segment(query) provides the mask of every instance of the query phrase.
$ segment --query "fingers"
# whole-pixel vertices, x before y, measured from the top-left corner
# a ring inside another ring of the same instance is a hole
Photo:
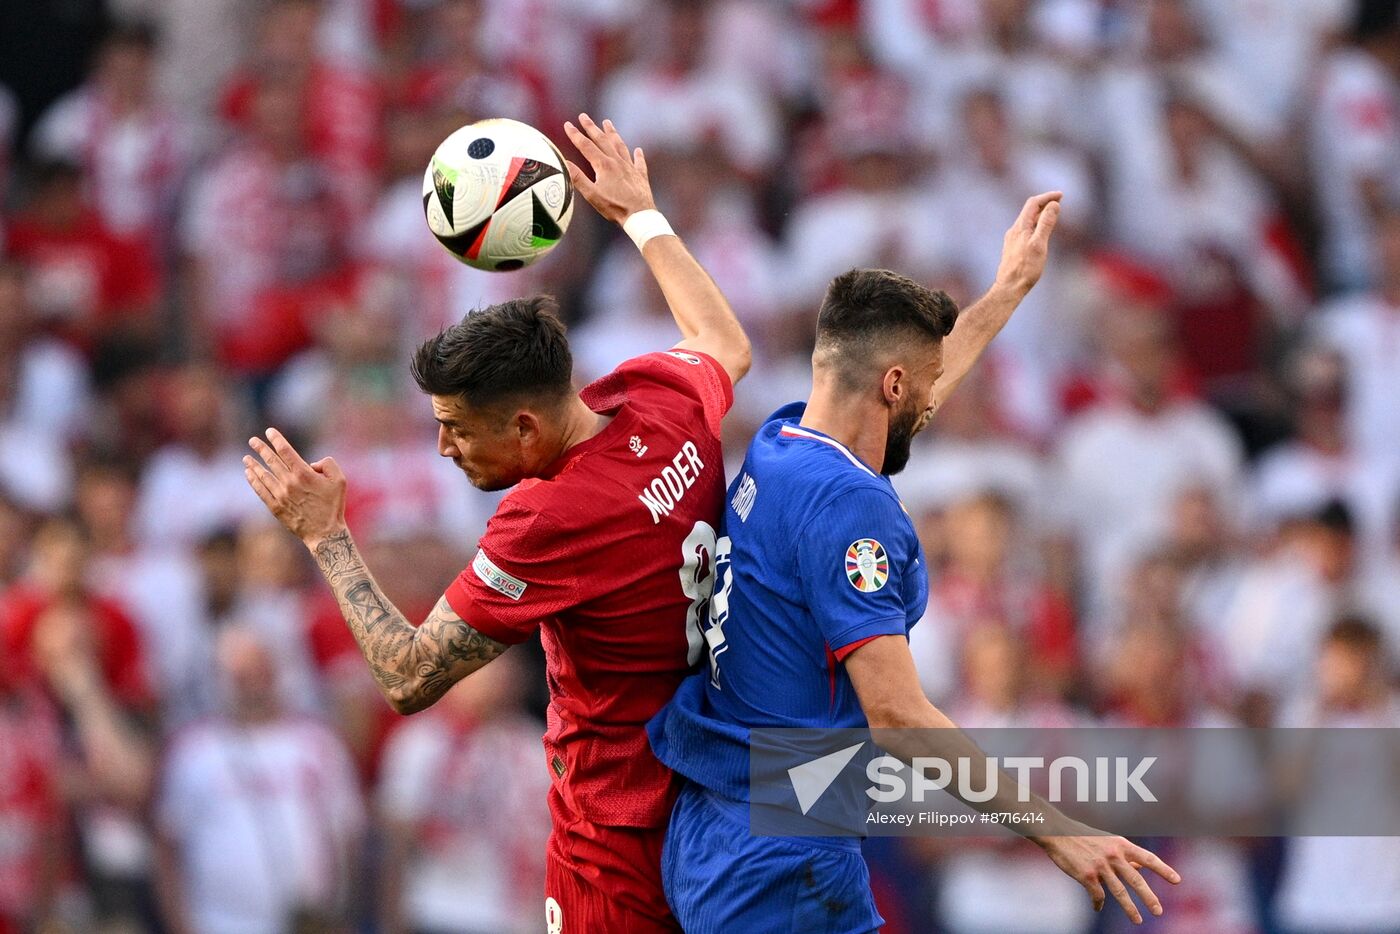
[[[587,200],[591,200],[596,186],[594,181],[579,167],[571,161],[565,159],[565,165],[573,185],[578,192]]]
[[[1041,212],[1036,222],[1032,238],[1039,242],[1046,242],[1057,225],[1061,210],[1061,202],[1050,202]]]
[[[649,180],[649,173],[644,153],[639,146],[634,151],[633,160],[644,177]]]
[[[310,465],[312,469],[332,480],[338,482],[344,480],[344,475],[342,470],[332,457],[328,456]]]
[[[1180,874],[1154,853],[1141,847],[1136,847],[1130,854],[1130,859],[1138,865],[1148,868],[1173,885],[1179,884],[1181,880]]]
[[[1108,891],[1116,900],[1134,924],[1141,924],[1142,918],[1139,909],[1132,899],[1126,887],[1116,874],[1115,867],[1110,864],[1101,872],[1101,878],[1105,881]]]
[[[245,477],[250,486],[266,506],[275,513],[279,507],[280,500],[281,486],[269,472],[251,456],[244,456],[243,460]]]
[[[1160,916],[1163,910],[1160,901],[1141,874],[1127,861],[1120,861],[1117,867],[1117,873],[1137,895],[1153,916]]]
[[[267,469],[273,475],[279,478],[289,477],[291,473],[291,468],[271,446],[262,438],[256,436],[249,439],[249,445],[257,455],[261,458]]]
[[[586,134],[570,122],[566,122],[564,126],[566,134],[577,149],[590,164],[596,173],[607,157],[602,149]]]
[[[1092,905],[1095,912],[1102,910],[1106,900],[1106,896],[1104,890],[1097,877],[1092,877],[1082,883],[1091,896]]]
[[[602,125],[603,142],[607,145],[603,148],[609,149],[624,162],[631,162],[633,159],[631,151],[616,129],[611,120],[605,119]],[[581,114],[581,120],[592,122],[587,114]]]
[[[1063,193],[1059,191],[1050,191],[1033,196],[1026,201],[1017,219],[1015,227],[1030,231],[1035,230],[1037,220],[1044,209],[1050,204],[1059,202],[1063,197]]]
[[[286,464],[293,469],[303,469],[308,467],[307,463],[281,433],[276,428],[268,428],[266,434],[274,449]]]

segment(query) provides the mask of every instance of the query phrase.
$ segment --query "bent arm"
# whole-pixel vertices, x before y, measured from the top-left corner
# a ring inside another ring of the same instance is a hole
[[[508,646],[479,633],[459,617],[443,596],[424,622],[416,627],[388,600],[365,564],[349,531],[344,529],[316,543],[311,550],[383,694],[397,713],[410,714],[431,706],[457,682],[501,654]]]

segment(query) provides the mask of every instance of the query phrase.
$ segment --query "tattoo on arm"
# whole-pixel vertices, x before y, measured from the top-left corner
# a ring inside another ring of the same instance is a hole
[[[390,703],[401,713],[412,713],[432,705],[456,682],[499,655],[508,647],[478,632],[458,616],[443,597],[423,624],[415,627],[390,603],[368,570],[349,532],[344,530],[322,541],[313,552],[318,565],[334,592],[343,615],[375,677]]]

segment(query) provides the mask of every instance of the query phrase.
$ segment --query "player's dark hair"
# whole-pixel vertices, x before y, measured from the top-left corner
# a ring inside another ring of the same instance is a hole
[[[471,407],[488,407],[508,399],[560,400],[572,392],[572,356],[564,326],[557,313],[557,302],[547,295],[505,302],[468,313],[463,320],[421,344],[411,362],[412,373],[421,390],[431,395],[458,396]]]
[[[943,291],[930,289],[903,275],[885,269],[854,269],[836,277],[828,288],[818,315],[816,345],[819,352],[832,355],[836,364],[847,371],[866,365],[884,350],[906,340],[920,338],[938,343],[952,331],[958,312],[957,304]]]

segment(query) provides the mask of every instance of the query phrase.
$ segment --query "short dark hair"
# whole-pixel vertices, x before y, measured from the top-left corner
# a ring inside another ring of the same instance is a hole
[[[530,398],[554,401],[572,392],[572,355],[555,300],[547,295],[517,299],[470,312],[461,320],[420,345],[411,362],[412,374],[423,393],[460,397],[471,407],[488,407],[508,399]]]
[[[928,288],[903,275],[885,269],[854,269],[836,277],[829,286],[819,311],[817,327],[817,349],[833,353],[842,369],[869,362],[881,348],[896,345],[901,337],[921,337],[938,343],[952,331],[958,314],[958,306],[945,292]]]

